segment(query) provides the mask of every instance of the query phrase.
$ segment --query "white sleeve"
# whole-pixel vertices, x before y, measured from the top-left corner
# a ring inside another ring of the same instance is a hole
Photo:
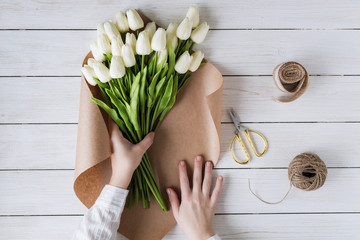
[[[217,234],[208,239],[209,240],[221,240],[221,239]]]
[[[120,223],[120,219],[126,200],[128,194],[128,190],[109,185],[106,185],[103,189],[100,195],[93,206],[92,206],[84,216],[80,224],[74,234],[72,240],[95,240],[99,239],[104,240],[112,240],[116,239],[117,233],[118,228]]]

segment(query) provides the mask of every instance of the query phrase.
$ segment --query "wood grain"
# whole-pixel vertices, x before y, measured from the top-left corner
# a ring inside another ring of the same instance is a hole
[[[255,76],[251,77],[228,77],[224,79],[223,100],[223,108],[222,121],[230,122],[231,120],[228,113],[228,109],[233,108],[240,114],[240,120],[244,122],[299,122],[342,121],[360,121],[360,104],[353,103],[360,101],[360,77],[350,76],[345,77],[339,76],[314,76],[310,77],[310,86],[303,96],[291,103],[279,103],[274,101],[272,97],[281,95],[283,93],[276,88],[271,76],[258,77]]]
[[[73,193],[72,186],[75,151],[79,101],[80,65],[96,35],[95,30],[97,24],[114,17],[117,12],[132,7],[140,9],[149,17],[165,28],[169,22],[180,22],[190,4],[199,5],[202,21],[207,21],[212,29],[200,49],[204,51],[207,59],[214,63],[224,75],[223,117],[220,160],[214,175],[225,175],[225,184],[215,218],[215,230],[224,239],[337,239],[352,240],[359,236],[360,209],[358,187],[360,183],[359,145],[360,121],[360,70],[359,66],[360,58],[360,2],[356,0],[302,0],[218,1],[214,0],[182,1],[147,0],[137,1],[71,1],[5,0],[0,3],[0,208],[0,237],[6,239],[69,239],[86,210]],[[314,192],[304,192],[294,188],[287,200],[280,205],[269,206],[262,203],[249,193],[246,179],[251,178],[254,191],[267,200],[274,201],[280,199],[287,189],[287,167],[290,160],[297,154],[305,151],[312,151],[320,155],[330,168],[328,178],[324,187]],[[249,165],[241,166],[232,161],[229,150],[229,144],[233,136],[233,127],[226,111],[231,107],[240,113],[240,118],[249,129],[260,130],[268,139],[270,144],[268,153],[263,158],[253,158]],[[290,104],[278,104],[271,99],[279,94],[272,82],[270,75],[277,64],[290,60],[298,61],[303,64],[312,76],[310,87],[303,97]],[[172,240],[185,238],[179,227],[175,227],[164,239]]]
[[[41,1],[31,0],[27,1],[17,0],[7,0],[1,2],[0,15],[0,28],[11,29],[84,29],[95,28],[97,24],[110,18],[114,18],[116,13],[121,10],[125,11],[129,8],[137,8],[144,12],[149,18],[166,27],[169,22],[180,22],[185,15],[189,6],[195,4],[199,6],[202,21],[207,21],[212,28],[234,29],[239,28],[319,28],[359,28],[360,19],[359,15],[360,5],[358,1],[346,0],[340,2],[333,0],[304,0],[300,2],[293,0],[289,1],[275,0],[245,1],[229,0],[225,1],[207,0],[199,0],[195,2],[190,0],[176,1],[171,2],[163,0],[121,1],[111,0],[104,2],[82,0],[78,1],[64,0],[59,2],[55,1]]]
[[[345,240],[354,240],[360,233],[358,226],[360,219],[360,214],[328,214],[324,215],[312,214],[296,214],[292,215],[280,214],[275,215],[270,214],[268,215],[245,215],[215,216],[214,221],[215,231],[224,239],[232,239],[236,240],[243,239],[259,239],[263,240],[272,239],[283,239],[294,240],[313,239],[336,240],[340,239]],[[57,240],[70,239],[75,229],[81,220],[82,216],[20,216],[18,217],[0,217],[0,234],[4,239],[21,240],[30,240],[34,239],[41,240]],[[163,240],[182,240],[186,238],[178,226],[175,226]],[[120,237],[117,239],[125,239]],[[296,233],[293,232],[296,228]]]
[[[287,168],[290,161],[297,154],[302,152],[311,151],[317,153],[324,160],[328,167],[360,167],[358,159],[360,152],[359,146],[360,140],[356,133],[360,132],[360,124],[356,123],[271,123],[263,124],[254,123],[250,124],[245,124],[248,128],[257,130],[264,134],[269,142],[269,150],[263,157],[258,158],[251,154],[253,158],[249,164],[245,165],[240,165],[234,162],[229,151],[229,146],[234,135],[234,129],[232,124],[223,124],[221,135],[221,149],[220,160],[215,168]],[[74,169],[74,164],[76,143],[77,125],[0,125],[0,169]],[[244,156],[238,145],[234,145],[236,153],[240,158]],[[284,142],[290,137],[291,140],[284,149]],[[259,150],[262,146],[262,142],[258,141]]]
[[[77,125],[0,125],[0,169],[74,169],[75,164],[76,148]]]
[[[225,180],[223,190],[218,202],[216,213],[236,214],[241,213],[301,213],[308,212],[312,213],[343,212],[360,212],[360,194],[353,187],[360,184],[360,168],[342,168],[340,169],[329,169],[325,185],[317,191],[307,192],[293,188],[289,196],[282,204],[274,205],[266,205],[255,198],[248,190],[248,178],[251,178],[253,190],[268,201],[276,201],[282,198],[288,189],[289,185],[287,178],[287,169],[218,169],[214,171],[214,178],[218,175],[223,175]],[[2,171],[0,177],[0,215],[32,215],[83,214],[86,209],[75,196],[72,187],[73,171],[61,171],[53,170],[51,171]]]
[[[232,107],[241,114],[240,119],[245,122],[289,122],[360,121],[360,104],[354,104],[360,101],[360,76],[312,76],[310,86],[305,95],[293,103],[285,104],[274,102],[273,97],[281,93],[275,86],[270,76],[235,77],[224,77],[223,102],[223,122],[231,122],[227,110]],[[80,77],[30,77],[26,78],[20,77],[2,77],[0,81],[1,86],[0,103],[1,112],[0,117],[0,123],[77,123],[78,119]]]
[[[78,120],[78,114],[80,94],[80,77],[74,78],[63,77],[51,78],[36,77],[28,78],[20,77],[12,78],[6,77],[4,78],[0,78],[1,89],[0,100],[0,107],[1,111],[0,118],[0,122],[5,123],[76,123]]]
[[[271,75],[276,65],[289,60],[298,61],[306,67],[310,74],[317,75],[322,74],[329,75],[360,74],[360,70],[357,63],[360,62],[360,31],[352,30],[341,31],[331,30],[314,30],[304,31],[282,30],[277,31],[267,30],[248,30],[244,31],[236,30],[214,30],[209,32],[206,41],[199,47],[205,52],[206,58],[217,66],[223,75]],[[0,53],[0,76],[80,76],[80,64],[89,50],[89,44],[96,40],[96,31],[72,31],[60,30],[58,31],[0,31],[0,46],[3,46]]]

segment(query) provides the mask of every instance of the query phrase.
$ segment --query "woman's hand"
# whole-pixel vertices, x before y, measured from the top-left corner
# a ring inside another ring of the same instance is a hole
[[[203,162],[202,157],[198,156],[195,160],[193,178],[193,189],[190,188],[185,162],[181,161],[179,165],[179,173],[181,189],[181,204],[175,191],[170,188],[167,189],[174,217],[182,230],[190,240],[205,240],[215,235],[215,234],[212,224],[216,205],[223,183],[223,176],[218,176],[215,187],[211,195],[210,192],[213,163],[206,161],[204,179],[202,177],[202,170]]]
[[[109,184],[121,188],[126,189],[130,183],[133,173],[140,163],[143,155],[148,149],[152,145],[154,137],[154,132],[149,133],[141,142],[135,145],[131,143],[125,138],[123,136],[119,128],[113,120],[109,117],[109,129],[111,144],[111,155],[112,175]]]

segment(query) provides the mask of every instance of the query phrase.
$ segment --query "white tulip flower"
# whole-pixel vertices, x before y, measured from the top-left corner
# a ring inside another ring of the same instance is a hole
[[[93,68],[93,66],[96,61],[94,58],[88,58],[87,62],[87,66],[88,65]]]
[[[164,49],[158,52],[157,66],[158,65],[162,64],[161,68],[163,67],[167,60],[168,55],[167,50],[168,49]]]
[[[90,85],[95,86],[97,84],[94,80],[93,77],[97,77],[93,68],[87,65],[84,65],[81,70],[85,78]]]
[[[156,26],[155,22],[149,22],[145,27],[145,29],[144,30],[148,32],[149,36],[150,41],[153,38],[154,34],[156,31]]]
[[[151,41],[151,48],[156,51],[159,51],[165,49],[166,45],[166,33],[164,29],[162,28],[158,28],[153,36],[152,40]]]
[[[119,36],[112,40],[111,45],[111,51],[113,56],[120,56],[121,54],[121,49],[124,44],[120,35]]]
[[[167,27],[166,33],[167,39],[171,39],[172,37],[176,35],[176,31],[178,27],[179,26],[175,23],[171,23],[168,25],[168,29]]]
[[[111,46],[109,41],[108,40],[107,36],[104,34],[100,35],[98,35],[98,47],[101,52],[106,54],[110,54],[111,52]]]
[[[104,23],[100,23],[99,25],[98,23],[97,30],[97,35],[107,34],[106,33],[104,26]]]
[[[185,40],[189,38],[191,34],[192,27],[192,23],[188,17],[186,17],[180,24],[177,29],[176,32],[177,37],[182,40]]]
[[[172,44],[174,52],[176,48],[178,43],[178,39],[176,35],[176,33],[178,25],[175,23],[170,23],[166,31],[167,47],[168,50],[170,50],[170,41]]]
[[[136,63],[136,61],[134,53],[132,47],[128,44],[126,43],[122,48],[121,55],[124,63],[126,67],[131,67],[135,65]]]
[[[116,20],[117,26],[120,32],[127,32],[129,31],[129,27],[128,20],[124,12],[120,11],[116,16]]]
[[[209,30],[209,26],[206,22],[202,22],[197,28],[195,28],[191,35],[191,39],[196,43],[198,43],[198,44],[203,42]]]
[[[192,59],[188,51],[185,51],[179,58],[177,61],[175,65],[175,69],[178,73],[182,74],[186,73],[189,69]]]
[[[111,42],[116,38],[120,36],[120,33],[115,25],[112,21],[108,21],[104,23],[104,27],[105,31]]]
[[[192,28],[194,28],[199,25],[199,11],[197,6],[191,6],[188,10],[187,15],[186,13],[186,17],[188,17],[192,23]]]
[[[99,79],[101,82],[105,83],[111,80],[112,79],[110,74],[110,70],[103,64],[100,62],[95,62],[94,65],[94,70],[96,75]]]
[[[177,36],[174,36],[170,39],[168,39],[167,44],[167,48],[170,52],[170,42],[172,45],[173,50],[175,53],[175,50],[178,44],[178,40]]]
[[[103,54],[100,50],[98,46],[98,43],[97,42],[93,42],[90,46],[90,47],[92,54],[96,60],[101,62],[101,61],[105,60],[105,56]]]
[[[129,33],[126,33],[126,38],[125,43],[130,45],[132,47],[134,54],[136,51],[136,40],[137,42],[135,34],[131,33],[127,32]]]
[[[189,69],[191,72],[195,72],[199,67],[204,57],[204,53],[201,52],[201,51],[197,51],[195,52],[191,55],[192,59]]]
[[[152,50],[151,51],[149,35],[146,31],[143,31],[139,33],[138,38],[136,44],[136,53],[139,55],[146,55],[150,54]]]
[[[138,13],[135,9],[131,9],[126,12],[126,13],[128,21],[129,26],[131,30],[135,31],[139,29],[144,27],[144,23],[142,19]]]
[[[111,60],[110,67],[110,76],[113,78],[122,78],[125,74],[125,67],[122,58],[119,56],[113,56]]]

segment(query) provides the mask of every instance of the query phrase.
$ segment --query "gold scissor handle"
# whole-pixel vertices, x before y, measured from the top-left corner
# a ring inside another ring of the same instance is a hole
[[[233,160],[239,164],[247,164],[251,159],[250,155],[244,143],[242,138],[241,138],[240,134],[235,134],[235,135],[231,143],[230,148],[231,153]],[[233,146],[235,142],[236,139],[239,143],[246,156],[246,161],[242,161],[238,160],[234,153]]]
[[[249,143],[254,153],[257,157],[259,157],[263,156],[266,152],[268,148],[268,143],[265,137],[259,132],[252,130],[246,129],[244,132]],[[256,134],[262,138],[265,146],[263,151],[262,153],[258,153],[258,152],[253,141],[252,140],[250,133],[251,132],[255,134]]]

